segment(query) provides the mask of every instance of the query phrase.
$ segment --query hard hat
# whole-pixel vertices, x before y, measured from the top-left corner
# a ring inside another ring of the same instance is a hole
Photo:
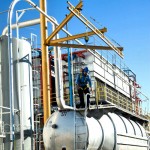
[[[84,70],[84,72],[88,73],[89,69],[88,71],[88,67],[85,67]]]

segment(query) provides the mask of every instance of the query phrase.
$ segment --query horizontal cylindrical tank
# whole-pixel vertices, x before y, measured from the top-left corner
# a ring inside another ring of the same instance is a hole
[[[114,113],[109,113],[105,114],[99,119],[84,117],[84,116],[80,111],[74,112],[76,111],[58,111],[52,114],[52,115],[47,121],[44,127],[43,134],[44,143],[46,150],[59,150],[63,149],[70,150],[82,149],[93,150],[142,150],[148,150],[148,138],[143,127],[138,123],[124,117],[120,115],[118,115]]]

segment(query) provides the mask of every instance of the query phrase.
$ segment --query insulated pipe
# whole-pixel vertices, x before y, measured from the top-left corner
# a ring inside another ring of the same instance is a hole
[[[13,10],[15,6],[20,0],[16,0],[12,2],[9,8],[8,15],[8,41],[9,57],[9,79],[10,83],[9,90],[10,91],[9,94],[10,110],[10,149],[13,150],[14,148],[14,129],[15,131],[14,126],[14,101],[13,94],[14,96],[13,83],[13,62],[12,47],[12,31],[11,27],[12,23],[12,18]]]
[[[20,135],[21,141],[20,139],[21,150],[22,150],[22,149],[24,146],[24,137],[23,122],[23,105],[21,91],[23,90],[19,88],[21,87],[20,84],[20,69],[19,62],[20,58],[19,57],[19,53],[17,53],[17,68],[16,66],[17,72],[17,78],[18,82],[17,87],[18,95],[19,103],[20,117]],[[19,39],[18,41],[19,37],[19,33],[18,22],[19,20],[18,13],[16,13],[16,26],[17,24],[16,28],[17,40],[16,46],[18,51],[19,45]]]
[[[57,48],[54,50],[55,64],[55,72],[57,69],[55,81],[57,82],[56,85],[56,98],[58,106],[59,107],[62,109],[73,109],[73,107],[67,106],[65,103],[63,96],[63,87],[62,72],[62,67],[61,56],[60,49],[59,47]],[[27,2],[43,14],[46,18],[54,23],[54,21],[56,25],[57,24],[59,23],[56,23],[56,19],[55,22],[51,17],[50,17],[36,5],[32,2],[30,0],[26,0]],[[53,30],[56,26],[53,25]],[[68,33],[66,30],[64,31]],[[54,38],[57,38],[57,34],[56,37]],[[55,50],[57,49],[57,51]]]
[[[73,109],[73,107],[67,106],[65,103],[63,95],[64,91],[63,93],[63,82],[62,67],[62,63],[61,54],[60,47],[54,47],[54,58],[55,64],[54,62],[55,68],[55,78],[56,94],[56,100],[59,108],[64,109]],[[54,31],[56,27],[56,25],[52,23],[52,31]],[[59,35],[58,34],[53,38],[58,39],[59,37]],[[54,19],[55,22],[57,22],[55,18],[51,18]]]
[[[36,25],[40,23],[40,19],[33,19],[35,20],[31,20],[24,22],[19,23],[18,26],[20,28],[31,26]],[[5,27],[3,30],[2,35],[6,35],[8,32],[8,27]],[[11,27],[12,29],[16,29],[17,28],[17,24],[13,24]]]

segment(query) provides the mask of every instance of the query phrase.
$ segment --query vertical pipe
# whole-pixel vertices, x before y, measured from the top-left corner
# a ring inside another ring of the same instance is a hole
[[[24,150],[24,136],[23,123],[23,110],[24,112],[23,107],[23,100],[22,102],[23,98],[22,95],[23,97],[22,92],[23,88],[22,90],[23,87],[21,87],[21,94],[20,107],[21,108],[20,111],[20,128],[21,132],[20,130],[21,144],[21,150]]]
[[[30,64],[28,64],[29,78],[29,90],[30,104],[30,127],[31,141],[31,148],[32,150],[34,146],[33,143],[33,133],[32,133],[34,128],[33,125],[33,119],[34,121],[33,116],[33,98],[31,93],[33,93],[30,91],[34,90],[32,88],[31,81],[32,83],[31,79],[32,81],[31,74],[31,68]],[[29,57],[28,60],[29,58],[29,63],[31,61]]]
[[[71,69],[71,57],[70,48],[68,48],[68,68],[69,82],[69,91],[70,95],[69,93],[70,101],[70,106],[73,106],[73,100],[72,87],[72,82]]]
[[[73,98],[72,85],[72,81],[71,68],[71,57],[70,48],[67,49],[68,53],[68,68],[69,82],[69,94],[70,102],[70,106],[73,106]],[[66,24],[66,29],[68,32],[68,24]],[[67,43],[68,45],[68,40]],[[67,36],[68,36],[68,35],[67,34]]]
[[[20,115],[20,140],[21,148],[20,146],[21,150],[24,149],[24,138],[23,123],[23,112],[22,97],[21,92],[22,92],[22,88],[20,85],[20,71],[19,62],[20,56],[19,58],[19,53],[18,51],[17,53],[17,74],[18,86],[18,90],[17,88],[18,92],[19,105]],[[16,10],[16,29],[17,43],[17,52],[18,50],[20,48],[18,47],[19,43],[18,45],[19,33],[19,25],[18,27],[19,19],[18,13]],[[20,91],[20,87],[21,87],[21,91]]]
[[[51,113],[50,102],[50,92],[48,90],[48,86],[50,85],[49,74],[49,67],[48,54],[48,50],[45,44],[44,44],[47,37],[47,22],[45,16],[42,14],[40,14],[40,18],[41,32],[41,41],[42,57],[42,79],[43,85],[42,83],[43,87],[43,103],[44,119],[44,124],[48,118],[49,117]],[[40,0],[40,6],[41,10],[46,11],[46,0]]]
[[[57,104],[60,109],[73,109],[73,107],[71,107],[65,104],[63,92],[63,87],[62,72],[62,65],[61,54],[60,47],[56,47],[55,45],[54,50],[54,58],[55,74],[55,84],[56,94],[56,98]],[[52,30],[53,32],[56,28],[56,25],[52,24]],[[59,35],[58,34],[53,38],[58,39],[59,37]],[[57,22],[55,18],[52,19],[56,21],[54,22]]]
[[[52,102],[52,80],[51,67],[51,53],[48,49],[48,53],[49,63],[49,87],[50,101],[50,105]],[[50,106],[51,108],[51,105]]]
[[[74,66],[72,52],[72,47],[71,50],[71,58],[72,62],[71,73],[72,77],[71,75],[72,79],[72,98],[74,109],[76,106],[75,105],[74,92]],[[72,41],[71,40],[71,42],[72,42]]]
[[[9,8],[8,15],[8,42],[9,58],[9,80],[10,84],[9,89],[10,92],[9,93],[10,111],[10,150],[13,150],[14,148],[14,130],[15,132],[14,125],[14,97],[13,82],[13,62],[12,47],[12,31],[11,27],[12,23],[12,18],[13,10],[15,6],[20,0],[14,0],[11,4]]]

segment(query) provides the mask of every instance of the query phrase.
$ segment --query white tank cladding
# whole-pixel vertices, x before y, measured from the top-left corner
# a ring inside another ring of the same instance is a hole
[[[86,141],[86,146],[87,150],[148,150],[148,138],[143,127],[138,123],[124,117],[116,114],[114,113],[110,113],[104,114],[98,119],[92,118],[94,117],[88,118],[89,117],[84,118],[81,112],[69,111],[58,111],[52,114],[52,115],[47,121],[44,127],[43,133],[43,137],[44,143],[46,150],[61,150],[65,146],[66,150],[85,149],[85,147],[82,141]],[[76,131],[81,127],[83,128],[77,133]],[[78,121],[74,118],[79,118],[79,120]],[[86,125],[84,125],[84,122],[86,122]],[[77,140],[80,139],[80,142]]]
[[[75,115],[73,111],[67,112],[60,112],[58,111],[52,114],[52,115],[47,121],[44,127],[43,135],[45,148],[49,150],[60,150],[63,148],[61,147],[65,147],[69,150],[73,150],[74,148],[74,138],[75,133],[74,124],[74,115]],[[78,123],[82,123],[82,122],[81,118]],[[77,115],[80,116],[80,114]]]
[[[20,133],[21,129],[20,114],[22,111],[22,128],[24,132],[24,149],[26,150],[31,149],[32,142],[31,137],[31,132],[34,131],[33,120],[33,99],[32,74],[31,47],[29,43],[30,42],[25,41],[25,40],[13,38],[12,40],[13,54],[13,81],[14,96],[13,94],[15,113],[18,109],[18,112],[14,114],[15,132],[15,149],[20,149],[21,147],[21,142]],[[0,86],[1,88],[1,93],[0,91],[1,97],[0,102],[1,106],[10,108],[9,95],[9,79],[8,74],[9,70],[8,57],[9,59],[8,42],[8,37],[6,36],[1,36],[0,39],[0,47],[1,59],[0,57],[1,62],[0,66],[1,70],[0,77],[2,81]],[[9,128],[10,122],[10,114],[8,113],[6,114],[1,116],[1,120],[4,122],[5,126],[5,133],[10,132],[10,126]],[[9,148],[10,150],[10,135],[6,133],[6,137],[4,145],[4,149],[8,150]],[[3,114],[7,112],[9,112],[9,110],[3,109]],[[17,49],[17,45],[18,43],[18,47]]]

